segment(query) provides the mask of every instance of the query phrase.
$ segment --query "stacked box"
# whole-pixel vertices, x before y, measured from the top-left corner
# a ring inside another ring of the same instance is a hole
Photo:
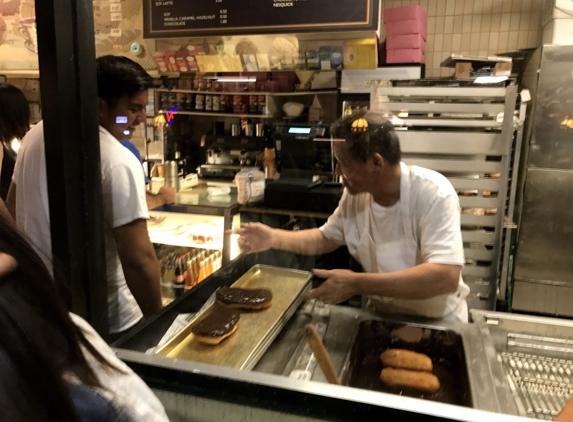
[[[419,5],[413,5],[384,10],[384,22],[386,26],[386,63],[423,63],[425,55],[425,45],[427,37],[427,14]]]

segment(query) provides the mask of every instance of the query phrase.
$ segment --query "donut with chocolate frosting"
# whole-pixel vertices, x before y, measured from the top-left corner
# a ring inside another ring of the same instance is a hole
[[[247,289],[227,287],[218,288],[216,295],[217,303],[225,307],[233,309],[264,309],[271,306],[273,297],[272,292],[268,289],[261,288],[259,289]]]

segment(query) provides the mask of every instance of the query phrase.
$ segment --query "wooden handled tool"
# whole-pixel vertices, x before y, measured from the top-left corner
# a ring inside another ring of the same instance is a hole
[[[336,373],[329,355],[314,325],[309,323],[304,326],[304,334],[315,356],[329,383],[333,384],[340,385],[341,383]]]

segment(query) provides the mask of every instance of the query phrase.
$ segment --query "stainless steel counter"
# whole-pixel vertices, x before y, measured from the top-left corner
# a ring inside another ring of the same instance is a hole
[[[562,408],[567,400],[573,397],[573,321],[559,319],[502,313],[478,311],[472,311],[472,317],[483,338],[488,362],[495,373],[496,382],[509,387],[511,396],[506,400],[516,403],[517,414],[544,420],[552,420]]]
[[[407,321],[401,319],[394,322],[413,324],[414,326],[442,330],[451,330],[461,335],[463,340],[468,369],[471,392],[474,408],[492,412],[510,414],[518,414],[513,400],[507,400],[511,395],[510,387],[498,375],[492,372],[482,338],[477,326],[470,324],[441,323],[436,325],[414,320]],[[331,357],[333,364],[339,375],[343,376],[356,330],[361,321],[375,319],[381,319],[379,315],[354,308],[338,306],[331,306],[330,311],[330,317],[327,330],[324,338],[324,343]],[[255,367],[253,371],[284,376],[288,363],[293,357],[296,347],[302,339],[302,327],[312,319],[312,315],[302,307],[267,352]],[[312,377],[312,381],[327,383],[326,377],[318,365]]]
[[[220,414],[219,407],[240,408],[247,416],[228,420],[269,420],[269,415],[261,410],[266,416],[252,417],[260,409],[277,411],[276,419],[285,414],[304,416],[311,420],[342,420],[365,421],[380,418],[405,421],[434,421],[451,420],[478,421],[501,421],[524,420],[511,415],[519,414],[515,398],[503,367],[498,360],[499,353],[483,324],[459,324],[447,323],[431,324],[422,321],[400,319],[395,322],[433,330],[450,330],[461,336],[468,374],[472,408],[452,405],[363,389],[327,384],[320,368],[315,369],[310,381],[302,381],[288,377],[300,348],[303,325],[316,319],[316,310],[304,303],[288,322],[251,372],[189,361],[144,354],[147,349],[156,345],[176,317],[182,313],[196,312],[218,287],[230,285],[251,268],[249,255],[232,262],[165,309],[160,315],[150,320],[136,333],[115,343],[118,356],[134,369],[162,397],[167,397],[164,402],[174,422],[197,420],[183,415],[193,415],[193,409],[184,409],[188,403],[217,403],[218,410],[212,414]],[[357,326],[364,320],[381,319],[375,314],[350,307],[332,306],[323,340],[340,375],[344,375]]]

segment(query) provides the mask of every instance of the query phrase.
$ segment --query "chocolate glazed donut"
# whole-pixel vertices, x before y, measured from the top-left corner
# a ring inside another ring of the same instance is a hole
[[[216,295],[217,303],[225,307],[233,309],[265,309],[272,305],[272,292],[267,289],[245,289],[237,288],[223,287],[217,290]]]
[[[196,325],[191,330],[198,340],[202,343],[210,345],[217,345],[226,338],[230,336],[236,331],[240,317],[240,314],[236,311],[219,307],[217,307],[211,311],[211,313]]]

